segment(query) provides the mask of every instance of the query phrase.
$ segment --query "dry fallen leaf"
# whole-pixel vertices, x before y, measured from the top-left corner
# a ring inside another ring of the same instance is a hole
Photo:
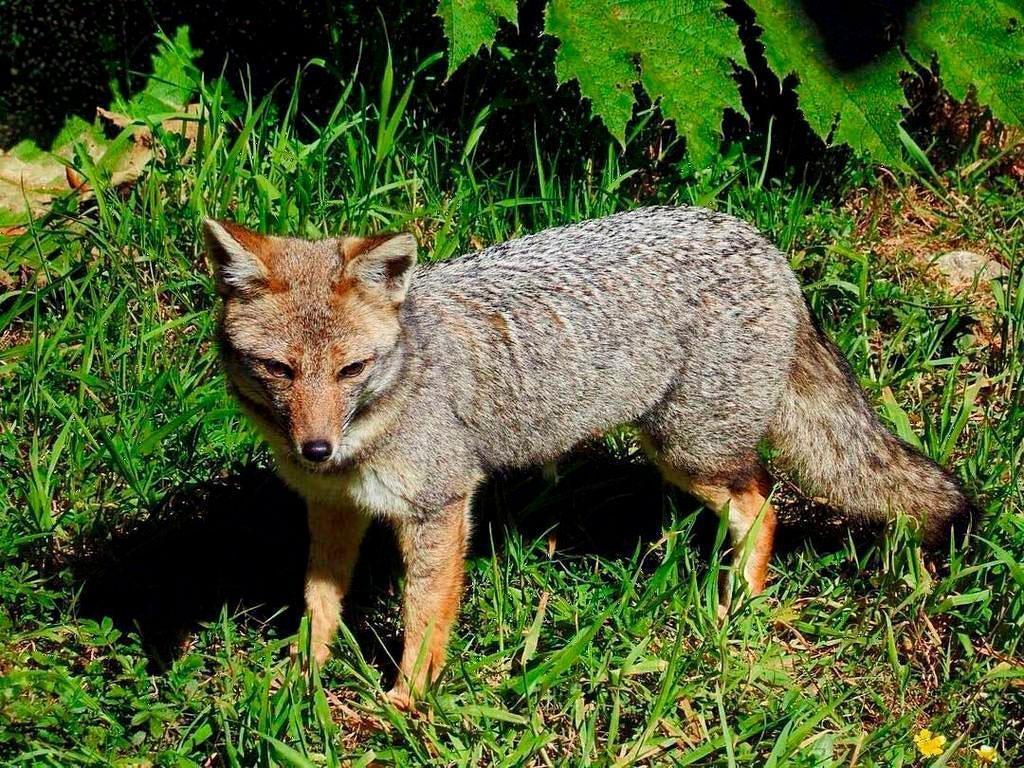
[[[35,158],[29,163],[13,154],[0,151],[0,209],[23,212],[26,208],[37,214],[47,207],[55,196],[66,193],[68,189],[63,164],[51,156]]]
[[[98,124],[130,133],[127,147],[120,147],[115,139],[105,143],[86,132],[75,142],[69,142],[55,152],[27,151],[24,157],[15,150],[6,153],[0,150],[0,214],[8,213],[8,223],[0,227],[0,236],[17,236],[24,233],[23,220],[46,213],[55,198],[76,191],[81,199],[89,199],[94,193],[93,186],[74,165],[76,150],[83,149],[93,163],[110,173],[110,183],[117,188],[129,187],[140,178],[148,165],[162,151],[148,126],[125,115],[97,107]],[[164,130],[184,136],[187,143],[182,158],[186,162],[192,155],[199,136],[201,108],[198,102],[182,108],[182,116],[163,120],[160,125]]]

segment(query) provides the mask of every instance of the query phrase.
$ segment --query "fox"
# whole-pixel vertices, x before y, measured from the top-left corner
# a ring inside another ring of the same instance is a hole
[[[748,224],[726,214],[695,207],[648,207],[546,230],[444,261],[418,263],[418,244],[413,234],[342,235],[319,240],[263,235],[230,221],[204,220],[204,239],[220,301],[217,340],[228,388],[270,447],[279,476],[306,500],[310,541],[304,593],[313,663],[326,662],[365,531],[374,517],[392,525],[405,571],[403,604],[404,646],[390,700],[410,708],[438,680],[461,599],[474,492],[490,474],[545,464],[621,425],[629,425],[664,477],[724,519],[730,538],[732,565],[747,595],[764,591],[775,539],[774,482],[758,448],[770,445],[773,464],[796,480],[803,492],[855,520],[884,521],[906,514],[926,546],[941,548],[975,508],[956,477],[886,429],[841,352],[818,326],[785,255]]]

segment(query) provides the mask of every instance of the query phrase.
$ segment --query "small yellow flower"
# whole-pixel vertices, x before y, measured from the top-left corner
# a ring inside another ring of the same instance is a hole
[[[994,747],[988,745],[984,745],[974,750],[980,762],[992,764],[998,761],[998,753]]]
[[[929,729],[922,729],[914,738],[914,742],[921,755],[925,757],[934,757],[942,754],[944,746],[946,742],[946,737],[940,734],[933,734]]]

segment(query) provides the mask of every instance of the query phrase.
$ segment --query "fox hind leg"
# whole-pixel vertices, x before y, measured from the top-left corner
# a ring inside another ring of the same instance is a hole
[[[770,559],[773,551],[776,522],[776,513],[770,501],[771,482],[762,466],[756,465],[750,476],[724,481],[717,479],[687,478],[688,483],[679,485],[720,515],[727,515],[734,567],[742,565],[742,576],[751,596],[763,592],[768,575]],[[732,585],[728,584],[728,589],[722,591],[721,598],[727,607]]]
[[[776,520],[776,513],[769,499],[772,488],[771,478],[754,455],[738,465],[741,469],[725,472],[697,472],[684,470],[666,459],[665,455],[654,453],[654,459],[668,481],[695,497],[720,516],[726,516],[732,549],[733,569],[742,565],[742,575],[750,594],[755,595],[763,591],[768,575],[768,568],[773,549]],[[731,592],[731,582],[726,578],[720,589],[721,608],[727,608]]]

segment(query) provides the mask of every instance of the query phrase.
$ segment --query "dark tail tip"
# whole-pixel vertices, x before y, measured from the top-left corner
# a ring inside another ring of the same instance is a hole
[[[948,552],[951,541],[961,547],[980,516],[976,506],[965,494],[961,493],[955,505],[948,513],[926,528],[923,542],[925,549],[934,554],[942,554]]]

